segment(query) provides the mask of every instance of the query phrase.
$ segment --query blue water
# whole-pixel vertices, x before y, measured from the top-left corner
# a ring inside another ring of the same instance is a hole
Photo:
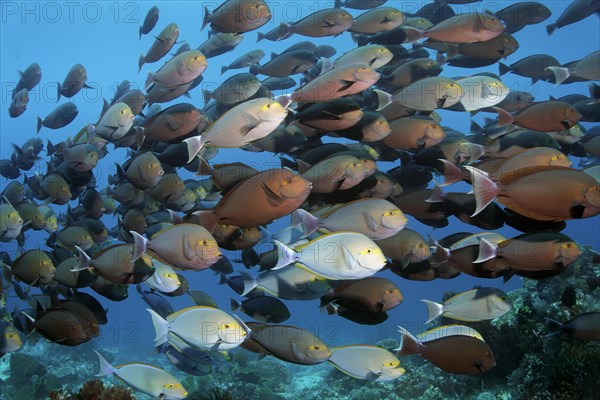
[[[43,128],[39,136],[54,143],[76,134],[85,124],[95,122],[101,111],[103,99],[111,99],[119,82],[126,79],[141,88],[149,70],[156,72],[163,62],[147,64],[137,73],[139,54],[145,53],[154,40],[150,34],[138,39],[138,29],[149,7],[158,5],[161,17],[151,34],[157,34],[167,23],[176,22],[181,30],[178,42],[187,41],[193,49],[207,38],[207,29],[200,32],[204,4],[211,10],[219,5],[220,1],[173,1],[23,2],[1,1],[0,45],[2,96],[0,119],[0,159],[11,158],[11,143],[20,144],[35,135],[36,117],[43,117],[56,107],[56,81],[62,82],[71,65],[81,63],[87,68],[88,82],[94,89],[84,89],[73,98],[79,109],[79,115],[71,125],[56,131]],[[320,312],[317,301],[286,302],[293,317],[285,324],[294,324],[314,332],[331,346],[354,343],[374,343],[381,339],[395,336],[396,325],[403,325],[413,332],[425,330],[426,308],[419,300],[425,298],[439,301],[445,291],[465,291],[476,285],[495,286],[507,291],[521,286],[518,276],[504,285],[500,280],[485,280],[462,275],[455,279],[420,282],[404,280],[386,271],[380,275],[391,279],[399,286],[405,297],[403,304],[391,311],[388,321],[376,326],[364,326]],[[504,62],[510,64],[531,54],[548,53],[563,63],[579,59],[600,48],[600,24],[597,16],[591,16],[575,24],[560,28],[550,37],[546,34],[545,25],[555,20],[568,5],[567,1],[543,2],[552,12],[550,19],[540,24],[526,27],[515,35],[521,47]],[[146,307],[132,285],[129,300],[117,303],[100,299],[109,309],[109,323],[102,327],[102,335],[94,340],[98,347],[117,346],[123,361],[128,360],[128,352],[135,354],[135,361],[145,361],[139,356],[152,353],[154,334],[149,315],[144,311]],[[255,48],[262,48],[268,55],[272,51],[278,53],[297,41],[313,40],[315,44],[329,44],[337,48],[337,57],[355,47],[348,32],[336,38],[309,39],[296,35],[279,42],[263,41],[255,44],[256,32],[248,32],[240,46],[232,52],[209,59],[203,83],[191,92],[192,100],[180,98],[171,103],[190,102],[199,108],[204,107],[201,89],[214,89],[226,78],[243,70],[231,70],[220,76],[220,66],[229,64],[241,54]],[[13,88],[19,78],[17,72],[35,61],[42,66],[42,81],[29,94],[30,100],[27,111],[16,120],[7,116]],[[508,73],[501,78],[511,90],[528,90],[540,101],[573,93],[588,94],[588,82],[557,86],[543,81],[532,85],[529,79]],[[332,2],[306,1],[270,1],[269,5],[274,17],[259,31],[267,32],[281,22],[298,20],[315,11],[332,6]],[[217,286],[219,277],[209,271],[184,273],[193,288],[211,294],[222,308],[228,311],[230,297],[239,298],[228,286]],[[600,250],[600,231],[597,218],[570,221],[563,232],[579,242]],[[250,162],[264,169],[276,166],[278,160],[268,153],[252,153],[234,149],[222,149],[211,162],[222,163],[235,161]],[[464,224],[452,216],[448,227],[435,230],[411,219],[407,227],[437,238],[459,231],[479,232],[478,228]],[[110,145],[110,153],[94,170],[100,189],[106,185],[107,176],[115,172],[113,162],[125,162],[126,153],[124,149],[113,150]],[[468,133],[470,121],[468,113],[440,111],[443,125]],[[515,2],[483,2],[475,4],[452,6],[457,13],[488,9],[493,11]],[[442,75],[447,77],[464,76],[486,71],[497,73],[497,65],[476,69],[464,69],[445,66]],[[388,1],[386,5],[408,12],[416,10],[428,2]],[[47,235],[28,231],[25,249],[42,247]],[[175,310],[193,304],[187,296],[170,299]],[[17,249],[14,243],[0,243],[0,249],[14,255]],[[507,226],[497,231],[507,237],[517,236],[519,232]],[[45,162],[38,162],[28,174],[45,173]],[[289,219],[285,218],[268,227],[273,233],[284,226]],[[102,219],[109,228],[117,223],[113,218],[106,216]],[[386,172],[394,163],[379,163],[379,169]],[[469,190],[467,185],[450,187],[450,191]],[[193,176],[181,169],[180,176],[187,178]],[[354,15],[361,14],[360,10],[348,10]],[[473,119],[483,122],[481,113]],[[582,123],[587,129],[594,124]],[[8,183],[2,178],[1,188]],[[67,207],[54,207],[63,212]]]

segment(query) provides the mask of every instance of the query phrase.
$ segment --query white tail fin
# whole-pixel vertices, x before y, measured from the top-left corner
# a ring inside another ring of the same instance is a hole
[[[99,377],[106,376],[115,374],[116,370],[108,361],[104,359],[102,355],[97,351],[93,350],[97,355],[99,359],[99,372],[94,376]]]
[[[427,307],[428,311],[428,318],[426,322],[426,323],[430,323],[441,315],[442,315],[444,311],[443,309],[443,305],[430,300],[422,299],[421,301],[425,303]]]
[[[168,321],[167,321],[154,311],[150,309],[146,309],[151,315],[156,335],[155,340],[155,346],[158,346],[162,344],[167,342],[167,337],[169,330],[169,325]]]

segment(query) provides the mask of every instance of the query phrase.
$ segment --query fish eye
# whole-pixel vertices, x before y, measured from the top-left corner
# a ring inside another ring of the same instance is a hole
[[[372,252],[371,248],[370,250],[369,248],[367,251],[367,254],[371,254]]]
[[[229,324],[225,324],[225,329],[229,329],[230,327],[230,325]]]
[[[173,384],[168,384],[168,387],[172,389],[176,386]]]
[[[395,292],[395,289],[390,289],[389,288],[388,293],[390,293],[390,294]]]
[[[319,350],[320,346],[319,348],[319,345],[314,345],[314,350]]]

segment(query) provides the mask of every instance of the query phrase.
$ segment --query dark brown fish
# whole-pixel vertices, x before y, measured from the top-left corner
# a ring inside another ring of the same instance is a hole
[[[392,282],[384,278],[371,277],[344,283],[321,297],[321,307],[333,303],[355,311],[376,314],[388,311],[399,305],[403,300],[403,296],[398,287]]]
[[[158,20],[159,16],[159,10],[157,6],[153,6],[148,11],[142,24],[139,29],[139,39],[144,34],[148,34],[155,26]]]

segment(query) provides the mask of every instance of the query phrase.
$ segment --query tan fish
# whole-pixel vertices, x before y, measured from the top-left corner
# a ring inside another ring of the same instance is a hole
[[[215,240],[207,229],[199,225],[191,224],[178,224],[157,233],[150,240],[133,231],[129,231],[134,237],[133,261],[137,259],[147,250],[150,250],[152,257],[176,268],[183,269],[202,270],[209,267],[220,259],[222,255]]]
[[[308,236],[320,228],[324,228],[331,232],[342,231],[351,231],[363,234],[375,240],[381,240],[395,235],[405,227],[408,221],[400,209],[392,203],[383,199],[360,199],[341,205],[328,214],[324,217],[316,217],[302,209],[298,209],[294,212],[301,221],[304,236]]]
[[[349,345],[330,349],[332,353],[328,361],[341,371],[355,378],[367,380],[373,382],[387,382],[398,378],[405,373],[405,369],[401,367],[399,359],[392,353],[387,350],[376,346],[362,345]]]
[[[156,38],[154,42],[146,54],[147,55],[141,54],[138,63],[138,72],[141,71],[142,66],[146,63],[152,63],[158,61],[169,52],[177,40],[180,32],[179,28],[176,23],[171,23],[165,27]]]
[[[155,74],[149,73],[145,85],[146,89],[153,82],[172,87],[186,84],[194,80],[204,72],[208,65],[206,58],[199,50],[189,50],[174,57],[170,60]]]
[[[214,31],[227,33],[241,33],[251,31],[259,28],[268,22],[272,16],[271,12],[265,0],[226,0],[211,13],[205,5],[204,10],[204,17],[201,31],[209,24]]]
[[[286,37],[291,34],[299,34],[305,36],[315,37],[334,36],[338,35],[348,30],[355,22],[351,14],[342,9],[334,8],[329,8],[318,11],[307,16],[301,20],[290,25],[282,22],[279,29],[279,33],[280,37]]]
[[[511,310],[512,304],[505,292],[495,288],[477,288],[456,295],[446,300],[441,304],[428,300],[421,300],[427,305],[428,311],[428,318],[426,322],[428,324],[440,316],[468,322],[473,322],[497,318],[505,314]]]

